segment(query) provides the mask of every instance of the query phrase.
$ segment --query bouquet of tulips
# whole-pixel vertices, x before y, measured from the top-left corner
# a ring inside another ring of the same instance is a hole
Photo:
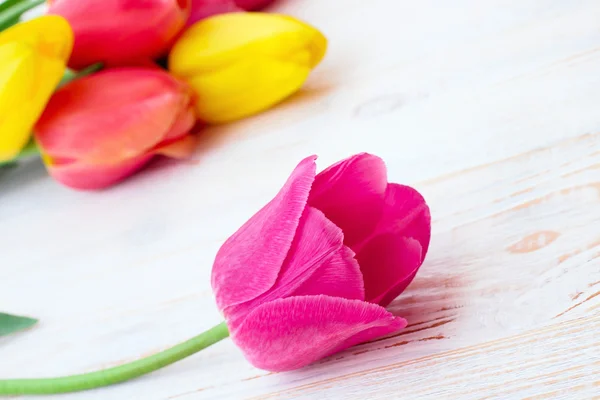
[[[326,39],[317,29],[288,16],[245,11],[263,7],[269,0],[106,0],[52,0],[45,15],[17,24],[20,15],[40,0],[6,0],[0,8],[0,31],[0,162],[10,163],[29,153],[38,151],[51,176],[67,186],[81,189],[97,189],[109,186],[134,173],[156,155],[184,158],[193,152],[195,131],[204,124],[226,123],[266,110],[299,89],[326,52]],[[393,334],[407,326],[407,320],[385,309],[412,282],[425,259],[430,244],[431,220],[429,208],[421,194],[411,187],[388,181],[385,161],[374,155],[362,153],[346,158],[317,173],[315,155],[301,160],[277,194],[223,243],[213,263],[211,285],[224,322],[188,340],[151,356],[99,371],[53,378],[27,379],[0,379],[0,395],[65,393],[93,389],[131,380],[179,361],[229,336],[253,366],[276,372],[299,369],[352,346]],[[0,313],[0,336],[33,325],[35,320]]]
[[[225,123],[256,114],[276,104],[298,90],[325,54],[327,41],[318,30],[292,17],[255,11],[267,5],[270,0],[50,0],[44,15],[19,23],[19,16],[28,9],[40,4],[42,0],[5,0],[0,6],[0,148],[0,164],[12,163],[33,153],[39,153],[50,175],[63,184],[76,189],[100,189],[114,184],[136,172],[157,154],[182,159],[190,156],[194,149],[197,133],[203,125]]]

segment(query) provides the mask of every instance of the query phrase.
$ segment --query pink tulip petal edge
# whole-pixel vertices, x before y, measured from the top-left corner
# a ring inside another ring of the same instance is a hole
[[[189,26],[200,20],[216,15],[225,13],[249,11],[259,11],[271,4],[275,0],[191,0],[191,11],[186,25]]]
[[[316,175],[315,155],[300,162],[277,195],[251,218],[223,244],[218,253],[212,270],[212,284],[218,306],[225,317],[233,340],[255,367],[271,371],[284,371],[300,368],[346,348],[402,329],[408,324],[405,319],[393,315],[384,308],[402,292],[414,278],[427,253],[431,232],[429,208],[423,198],[414,188],[387,182],[386,164],[380,158],[363,152],[343,160]]]

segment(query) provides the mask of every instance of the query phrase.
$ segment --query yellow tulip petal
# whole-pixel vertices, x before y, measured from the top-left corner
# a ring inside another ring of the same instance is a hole
[[[169,70],[189,83],[197,95],[196,111],[199,118],[210,123],[222,123],[245,117],[264,110],[283,100],[301,87],[311,71],[323,58],[327,45],[326,38],[316,29],[291,17],[275,14],[253,13],[231,13],[208,18],[193,25],[179,40],[172,49],[169,59]]]
[[[222,123],[242,118],[267,109],[298,90],[307,78],[311,70],[308,66],[291,62],[263,57],[255,57],[248,60],[243,60],[223,69],[216,70],[211,73],[201,74],[188,80],[189,84],[198,96],[195,104],[197,115],[203,120],[210,123]]]
[[[73,35],[67,22],[59,16],[45,16],[15,26],[0,33],[0,162],[15,158],[29,140],[32,128],[43,111],[46,104],[63,75],[73,42]]]
[[[73,32],[68,22],[62,17],[55,15],[46,15],[28,21],[17,24],[4,31],[0,32],[0,45],[16,42],[26,44],[36,51],[50,58],[55,58],[66,62],[70,56],[72,50],[74,39]]]

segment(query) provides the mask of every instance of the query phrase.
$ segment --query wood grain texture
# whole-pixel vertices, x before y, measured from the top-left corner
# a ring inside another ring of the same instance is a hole
[[[382,156],[388,163],[390,180],[416,186],[430,202],[434,222],[432,244],[424,267],[405,293],[389,306],[391,311],[410,320],[407,330],[355,347],[296,372],[272,374],[251,367],[230,341],[222,342],[196,356],[137,381],[96,391],[58,397],[68,399],[339,399],[600,399],[600,28],[600,3],[596,0],[458,0],[454,2],[390,0],[283,0],[277,11],[295,15],[321,28],[330,39],[330,50],[324,62],[311,77],[304,90],[276,108],[243,122],[207,129],[193,163],[158,162],[130,181],[102,193],[79,193],[62,188],[48,178],[38,162],[0,172],[0,308],[41,318],[40,326],[21,335],[0,339],[0,377],[31,377],[88,371],[129,361],[179,342],[219,322],[209,283],[211,262],[221,243],[276,192],[298,160],[311,153],[318,154],[320,168],[353,153],[365,150]]]

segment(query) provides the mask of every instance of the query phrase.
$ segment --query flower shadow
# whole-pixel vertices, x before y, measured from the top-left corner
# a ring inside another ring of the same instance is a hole
[[[325,358],[297,372],[311,375],[318,374],[335,364],[349,368],[364,369],[364,363],[371,361],[380,363],[382,358],[393,359],[395,363],[408,361],[412,359],[428,355],[450,347],[451,339],[455,337],[460,320],[460,309],[464,307],[464,291],[466,284],[462,276],[452,273],[457,270],[451,267],[451,260],[439,259],[425,263],[420,273],[403,293],[386,308],[393,314],[405,318],[408,322],[407,327],[398,332],[360,344]]]

